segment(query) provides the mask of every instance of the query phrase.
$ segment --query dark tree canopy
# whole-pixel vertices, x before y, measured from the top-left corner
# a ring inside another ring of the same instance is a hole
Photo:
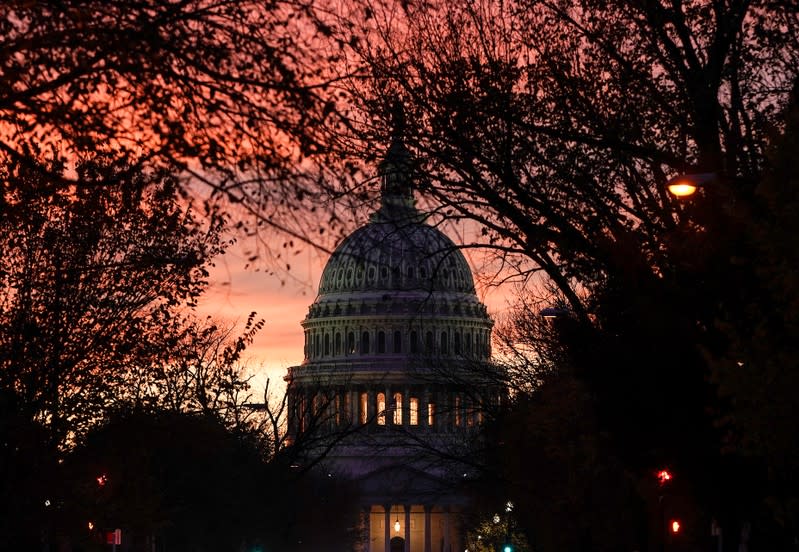
[[[754,459],[747,457],[738,433],[748,424],[729,423],[737,392],[747,405],[755,427],[796,403],[786,397],[767,417],[758,417],[768,385],[755,385],[747,391],[741,382],[756,383],[761,370],[777,375],[776,358],[793,359],[793,319],[772,294],[767,302],[777,315],[757,315],[761,290],[790,282],[778,249],[793,242],[783,233],[789,224],[757,230],[774,244],[770,249],[753,239],[752,221],[786,220],[792,208],[763,198],[761,180],[774,171],[766,151],[786,127],[784,117],[799,68],[799,10],[795,3],[728,1],[629,2],[547,1],[412,2],[379,6],[355,0],[340,32],[360,35],[352,44],[352,56],[367,69],[372,80],[352,82],[349,91],[361,107],[361,136],[372,138],[398,97],[408,113],[403,136],[420,161],[422,191],[437,210],[434,217],[471,221],[477,230],[473,244],[488,247],[530,289],[536,281],[573,313],[560,332],[557,358],[576,381],[561,382],[559,373],[530,375],[528,380],[545,393],[559,385],[585,387],[590,414],[584,428],[591,440],[583,452],[610,445],[620,466],[643,480],[659,465],[670,462],[685,479],[697,526],[706,527],[712,515],[723,516],[726,529],[738,533],[743,522],[768,517],[763,482],[770,467],[761,448]],[[665,181],[680,173],[715,173],[715,182],[685,206],[667,196]],[[785,331],[769,332],[769,353],[744,336],[752,328],[763,331],[783,319]],[[782,523],[783,536],[796,534],[795,523],[773,509],[770,520],[757,528],[769,532]],[[781,452],[788,452],[791,424],[779,424]],[[736,361],[750,367],[751,377],[737,377]],[[712,361],[733,354],[723,374]],[[769,282],[757,265],[765,263],[776,280]],[[791,199],[788,186],[777,190],[780,197]],[[792,174],[782,163],[782,181]],[[602,439],[588,431],[591,422]],[[785,360],[792,374],[796,362]]]
[[[751,193],[752,181],[762,170],[768,133],[780,124],[799,60],[796,6],[766,2],[680,2],[672,3],[493,1],[412,3],[378,9],[370,3],[351,3],[367,39],[356,42],[353,56],[369,68],[372,86],[356,82],[351,91],[370,115],[384,114],[399,96],[408,112],[406,138],[424,162],[425,193],[433,197],[447,216],[476,220],[485,231],[480,243],[492,246],[502,256],[520,255],[545,271],[578,312],[584,309],[574,288],[591,285],[626,261],[624,251],[635,251],[653,275],[670,271],[672,262],[663,242],[674,225],[677,208],[667,199],[663,184],[671,175],[688,172],[719,172],[734,195]]]
[[[281,229],[303,241],[319,235],[319,224],[309,224],[297,207],[309,207],[316,188],[316,171],[299,160],[321,150],[319,130],[323,121],[335,116],[332,103],[325,102],[326,70],[336,60],[336,51],[322,46],[315,26],[308,21],[312,6],[299,2],[220,1],[120,0],[18,2],[4,2],[0,10],[0,158],[40,168],[35,162],[52,156],[54,151],[70,160],[98,149],[117,151],[123,157],[133,152],[141,164],[182,168],[181,178],[193,177],[190,189],[237,203],[262,226]],[[56,174],[65,186],[71,178],[69,174]]]
[[[15,163],[2,168],[4,186],[0,216],[0,248],[4,261],[0,276],[0,387],[18,398],[18,405],[27,418],[47,426],[53,444],[62,446],[85,430],[108,408],[120,399],[122,383],[135,367],[152,366],[175,354],[186,327],[183,310],[193,305],[204,288],[207,266],[222,249],[220,238],[221,219],[200,222],[181,200],[176,180],[164,172],[142,173],[123,161],[96,160],[79,164],[74,185],[66,188],[48,178],[46,173],[60,173],[63,169],[55,164],[42,171]]]

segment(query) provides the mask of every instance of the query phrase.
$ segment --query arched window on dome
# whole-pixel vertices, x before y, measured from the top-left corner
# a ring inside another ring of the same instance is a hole
[[[471,355],[472,353],[472,336],[471,332],[469,332],[465,334],[465,351],[467,355]]]
[[[326,333],[325,332],[324,339],[324,354],[325,356],[329,356],[331,352],[330,334]]]
[[[320,355],[320,337],[318,333],[314,333],[314,356],[317,357]]]
[[[445,355],[449,353],[448,346],[448,334],[446,331],[442,331],[440,336],[441,340],[440,341],[440,349],[441,353]]]
[[[377,395],[377,421],[378,425],[386,425],[386,395],[380,391]]]
[[[361,354],[368,354],[370,351],[370,336],[368,331],[364,331],[362,334],[361,345]]]
[[[353,332],[349,332],[348,334],[347,341],[347,354],[351,354],[349,355],[355,354],[356,348],[355,340],[355,336]]]
[[[419,425],[419,399],[415,397],[409,397],[409,425],[414,426]]]
[[[419,352],[418,335],[416,331],[411,331],[410,336],[410,352],[415,354]]]
[[[456,427],[460,427],[462,424],[462,415],[461,410],[462,406],[461,399],[460,395],[456,394],[454,398],[454,423]]]
[[[394,412],[393,419],[393,425],[403,425],[403,397],[401,392],[395,392],[393,396],[393,408]]]
[[[432,354],[434,351],[434,336],[432,331],[428,331],[426,334],[425,343],[425,352],[428,354]]]
[[[379,331],[377,337],[377,353],[386,353],[386,339],[384,331]]]
[[[399,331],[395,331],[393,341],[393,353],[402,353],[402,333]]]
[[[337,356],[341,355],[341,351],[342,343],[341,334],[340,332],[336,332],[334,342],[334,352],[336,356]]]
[[[461,354],[461,334],[458,330],[454,334],[454,354],[459,355]]]

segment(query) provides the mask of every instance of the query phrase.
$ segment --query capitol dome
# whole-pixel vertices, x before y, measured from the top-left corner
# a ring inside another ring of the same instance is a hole
[[[322,273],[317,297],[303,323],[306,335],[304,373],[310,374],[315,364],[318,371],[326,372],[325,361],[348,361],[353,369],[368,358],[368,368],[376,369],[376,362],[389,363],[399,367],[413,356],[436,354],[439,358],[467,357],[487,360],[489,353],[491,322],[485,307],[476,296],[471,269],[461,251],[444,233],[425,222],[425,217],[416,209],[413,192],[414,170],[411,157],[400,138],[395,138],[378,170],[381,183],[381,206],[371,217],[369,222],[352,233],[336,248]]]
[[[372,290],[407,291],[411,290],[474,293],[474,285],[470,269],[464,257],[451,240],[435,228],[421,222],[399,222],[392,220],[373,221],[357,230],[342,242],[332,255],[323,272],[318,294],[353,293]]]
[[[335,249],[322,273],[316,297],[302,323],[305,336],[304,361],[287,372],[289,439],[317,443],[311,450],[323,455],[327,475],[349,479],[359,499],[362,542],[358,549],[367,552],[398,550],[417,552],[436,550],[461,550],[462,533],[456,517],[469,499],[457,489],[468,467],[452,462],[442,465],[439,457],[426,457],[420,450],[437,451],[471,442],[483,421],[484,409],[500,402],[502,391],[490,362],[491,317],[475,292],[472,273],[461,251],[443,232],[427,223],[414,204],[414,161],[397,133],[378,169],[381,187],[381,205],[368,222],[350,235]]]

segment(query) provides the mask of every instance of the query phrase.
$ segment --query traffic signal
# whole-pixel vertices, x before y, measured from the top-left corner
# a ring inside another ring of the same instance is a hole
[[[682,527],[680,521],[676,519],[671,519],[669,525],[672,534],[677,534],[681,531]]]

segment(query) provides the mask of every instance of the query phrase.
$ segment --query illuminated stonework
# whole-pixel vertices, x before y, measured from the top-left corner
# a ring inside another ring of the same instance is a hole
[[[427,454],[430,448],[467,451],[482,420],[484,407],[499,400],[499,391],[491,378],[481,379],[489,370],[492,320],[475,293],[472,273],[463,255],[449,238],[427,223],[415,207],[411,157],[399,138],[395,138],[379,168],[381,183],[381,206],[366,224],[343,241],[333,253],[321,277],[319,293],[302,324],[305,331],[305,360],[285,377],[289,385],[290,436],[296,437],[311,431],[339,440],[325,459],[326,469],[352,480],[362,501],[363,550],[371,552],[461,550],[457,516],[466,501],[457,491],[457,480],[465,475],[457,462],[441,463],[441,458]]]

